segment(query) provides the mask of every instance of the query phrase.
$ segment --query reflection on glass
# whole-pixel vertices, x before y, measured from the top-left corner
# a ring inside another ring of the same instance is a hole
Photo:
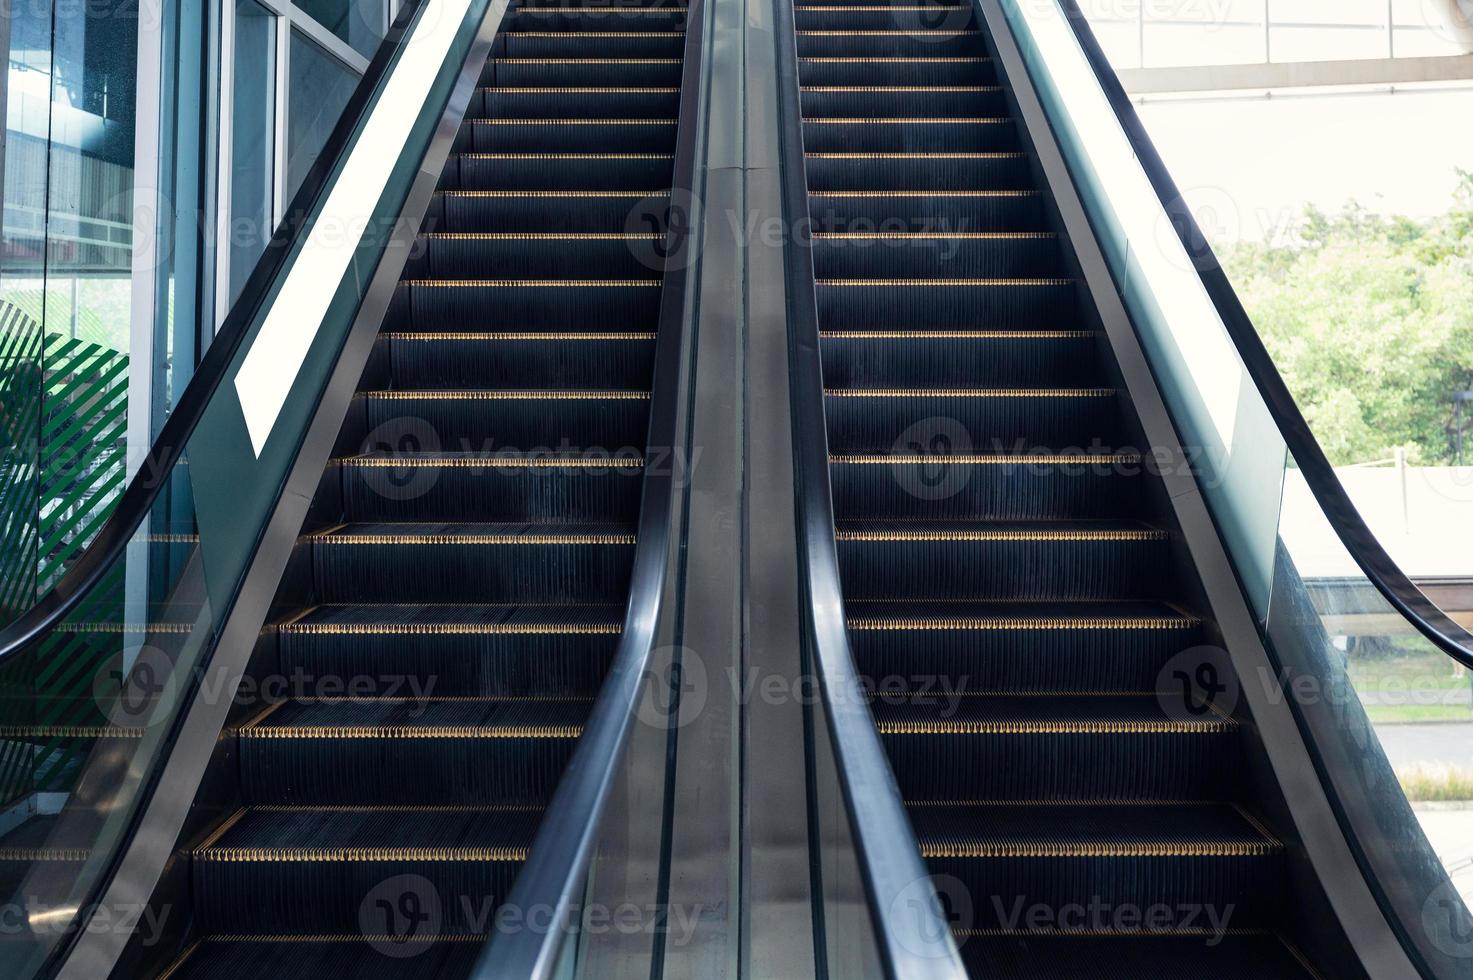
[[[138,23],[93,3],[60,17],[45,3],[11,5],[5,91],[3,247],[0,251],[0,625],[15,618],[70,566],[110,511],[121,486],[125,458],[133,237],[133,192]]]
[[[295,0],[295,5],[367,58],[372,56],[383,37],[385,6],[382,0]]]
[[[230,281],[229,300],[234,303],[274,228],[274,167],[275,17],[256,0],[238,0],[235,21],[233,97],[231,127],[229,257]]]
[[[294,30],[290,42],[288,91],[289,95],[286,176],[288,202],[293,197],[313,165],[358,82],[359,76],[308,38]]]

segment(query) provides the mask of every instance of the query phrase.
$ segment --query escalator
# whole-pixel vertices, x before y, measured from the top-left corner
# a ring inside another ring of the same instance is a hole
[[[505,899],[571,755],[620,638],[635,543],[662,277],[657,259],[662,232],[634,221],[643,205],[656,217],[671,188],[684,43],[684,8],[664,3],[616,8],[532,0],[507,12],[351,408],[345,433],[365,432],[330,462],[288,583],[307,583],[308,596],[274,626],[277,676],[393,680],[366,694],[295,697],[262,709],[231,732],[241,805],[191,851],[194,939],[164,976],[466,976],[480,953],[495,904]]]
[[[1318,975],[1284,926],[1295,903],[1285,851],[1252,775],[1256,762],[1241,719],[1210,704],[1191,712],[1157,694],[1175,656],[1213,641],[1155,476],[1142,462],[1131,401],[1048,211],[1050,203],[973,7],[921,0],[903,5],[799,0],[793,11],[835,537],[849,645],[919,848],[949,910],[964,963],[971,976],[1310,977]]]

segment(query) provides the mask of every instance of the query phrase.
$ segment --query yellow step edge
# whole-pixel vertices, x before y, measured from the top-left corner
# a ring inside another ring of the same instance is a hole
[[[810,236],[814,239],[855,240],[1038,240],[1053,239],[1057,236],[1052,232],[956,232],[939,231],[935,232],[815,232]]]
[[[665,239],[667,235],[656,232],[646,233],[632,232],[423,232],[416,236],[422,240],[467,241],[625,241]]]
[[[616,468],[639,469],[645,464],[643,458],[626,456],[560,457],[551,455],[519,456],[494,455],[473,457],[395,456],[357,456],[340,458],[334,461],[338,465],[351,468],[386,469],[431,468],[438,469],[487,469],[580,468],[601,469]]]
[[[310,543],[322,545],[383,546],[490,546],[531,545],[536,546],[607,545],[630,546],[637,542],[634,534],[569,533],[565,534],[437,534],[415,535],[387,534],[338,534],[305,536]]]
[[[1143,458],[1138,454],[1064,454],[1060,455],[1024,454],[837,454],[830,454],[829,461],[835,465],[988,465],[1011,466],[1046,465],[1132,465],[1140,463]]]
[[[1282,846],[1273,842],[1206,839],[1170,842],[1142,842],[1120,841],[1082,842],[936,840],[922,835],[919,843],[922,857],[927,859],[1140,858],[1241,857],[1262,857],[1282,851]]]
[[[435,194],[444,197],[636,197],[670,197],[670,190],[436,190]]]
[[[1221,719],[1206,719],[1191,721],[1179,721],[1164,719],[1127,721],[1119,720],[1058,720],[1030,719],[966,720],[929,718],[902,721],[882,720],[877,727],[881,735],[1081,735],[1220,734],[1236,731],[1236,723]]]
[[[820,332],[820,339],[986,339],[1082,339],[1091,338],[1096,334],[1088,330],[870,330],[832,330]]]
[[[1110,388],[1074,388],[1064,389],[1042,388],[1018,388],[1012,389],[992,388],[882,389],[838,388],[825,390],[825,396],[837,398],[910,398],[932,397],[999,398],[1098,398],[1115,396],[1115,390]]]
[[[995,125],[1012,123],[1012,119],[1008,117],[804,117],[802,121],[805,125],[832,124],[857,125]]]
[[[414,624],[345,624],[299,623],[283,629],[279,632],[297,635],[491,635],[617,635],[622,633],[622,624],[481,624],[470,623]]]
[[[576,87],[482,86],[477,90],[483,92],[513,94],[677,94],[681,89],[676,86],[646,87],[586,86]]]
[[[527,280],[520,279],[494,280],[411,279],[401,281],[401,285],[420,287],[447,288],[652,288],[662,286],[662,279],[605,280],[595,279],[573,279]]]
[[[582,126],[605,125],[655,126],[675,126],[677,119],[665,118],[507,118],[465,118],[464,125],[499,126],[522,126],[527,125],[550,126]]]
[[[196,861],[215,863],[319,863],[418,862],[437,863],[460,862],[522,862],[526,860],[529,848],[522,846],[482,847],[468,846],[426,847],[362,847],[276,848],[217,847],[196,850],[193,855]]]
[[[934,279],[918,278],[876,278],[872,279],[846,278],[815,279],[817,285],[835,287],[924,287],[928,288],[969,287],[1056,287],[1070,285],[1075,281],[1069,278],[938,278]]]
[[[881,617],[853,617],[846,620],[846,629],[858,631],[1042,631],[1065,630],[1112,630],[1121,631],[1188,630],[1200,626],[1199,621],[1161,617],[1030,617],[1023,618],[981,617],[943,618],[939,617],[886,618]]]
[[[835,532],[835,540],[840,542],[895,543],[946,542],[1150,542],[1166,540],[1168,536],[1164,530],[1148,528],[1132,529],[1000,529],[890,530],[840,530]]]
[[[638,391],[539,391],[485,390],[451,390],[447,391],[431,390],[414,391],[402,390],[360,392],[357,397],[373,400],[398,401],[450,400],[455,401],[578,401],[582,400],[599,401],[648,401],[651,393]]]
[[[446,331],[417,333],[398,331],[386,331],[380,337],[400,342],[411,342],[476,341],[485,342],[516,341],[540,341],[544,340],[561,341],[598,340],[623,341],[652,341],[658,339],[655,331],[643,332],[626,331],[614,332],[569,331],[529,332],[460,332]]]

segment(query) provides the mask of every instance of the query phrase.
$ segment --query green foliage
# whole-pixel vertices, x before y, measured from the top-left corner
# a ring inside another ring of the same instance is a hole
[[[1451,415],[1451,392],[1473,388],[1473,173],[1459,171],[1462,181],[1449,212],[1424,221],[1375,214],[1353,203],[1335,215],[1307,208],[1300,242],[1289,248],[1246,242],[1224,249],[1223,262],[1244,304],[1331,461],[1338,465],[1387,458],[1395,447],[1407,447],[1412,461],[1433,464],[1452,461],[1452,445],[1446,430]]]

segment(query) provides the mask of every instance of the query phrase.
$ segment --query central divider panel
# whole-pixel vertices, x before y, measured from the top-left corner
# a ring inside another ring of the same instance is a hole
[[[329,466],[312,511],[337,516],[303,535],[296,563],[312,599],[276,625],[275,662],[265,672],[305,682],[232,732],[242,805],[192,851],[195,940],[166,974],[173,978],[236,977],[468,976],[582,731],[621,634],[636,538],[678,116],[686,7],[661,0],[615,7],[564,0],[523,0],[507,14],[387,316],[340,442],[352,443]]]

